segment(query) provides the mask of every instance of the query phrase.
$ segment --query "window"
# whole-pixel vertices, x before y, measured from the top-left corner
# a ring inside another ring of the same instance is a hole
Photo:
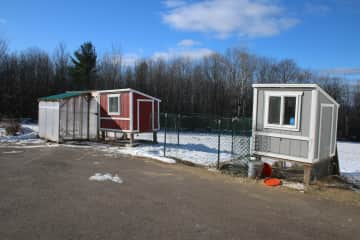
[[[284,97],[284,124],[287,125],[291,125],[291,126],[295,125],[295,121],[296,105],[296,97]]]
[[[108,114],[111,115],[120,115],[120,95],[118,94],[111,94],[109,95],[108,96]]]
[[[271,96],[269,102],[269,108],[268,123],[273,124],[280,124],[280,119],[281,101],[281,97],[279,97]]]
[[[299,126],[300,118],[299,116],[301,104],[301,100],[302,92],[278,92],[267,91],[265,94],[265,108],[264,127],[267,128],[283,129],[290,130],[299,131]]]

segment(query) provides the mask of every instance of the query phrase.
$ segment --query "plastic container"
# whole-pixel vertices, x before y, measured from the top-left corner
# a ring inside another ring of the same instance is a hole
[[[262,177],[266,177],[265,178],[271,177],[272,173],[272,168],[270,164],[269,163],[265,163],[263,164]]]
[[[260,177],[262,172],[263,166],[263,162],[259,160],[250,160],[248,164],[248,176],[249,178],[253,178]]]

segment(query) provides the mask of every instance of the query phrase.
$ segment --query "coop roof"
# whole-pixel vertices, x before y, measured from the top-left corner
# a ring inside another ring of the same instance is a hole
[[[64,99],[66,99],[90,93],[87,91],[73,91],[71,92],[67,92],[53,95],[40,98],[39,97],[39,101],[58,101]]]
[[[326,96],[329,100],[333,102],[335,105],[340,106],[334,98],[333,98],[317,84],[288,84],[268,83],[270,84],[264,83],[266,84],[253,84],[251,85],[255,88],[311,88],[316,89]]]

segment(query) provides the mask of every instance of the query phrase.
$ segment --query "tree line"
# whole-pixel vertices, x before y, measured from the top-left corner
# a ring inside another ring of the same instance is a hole
[[[82,45],[71,55],[62,43],[50,54],[37,48],[32,48],[19,52],[11,52],[8,48],[6,42],[0,38],[0,117],[29,117],[37,120],[38,108],[37,98],[72,90],[131,88],[146,92],[163,100],[161,107],[162,112],[189,114],[202,114],[229,117],[251,117],[252,109],[252,83],[317,83],[337,101],[341,104],[339,117],[338,138],[360,140],[360,128],[358,124],[360,117],[360,83],[347,81],[341,78],[322,75],[301,68],[291,59],[277,60],[265,57],[259,56],[241,48],[231,48],[222,53],[217,53],[198,59],[174,57],[170,59],[154,58],[140,59],[131,65],[126,64],[120,51],[113,49],[108,53],[98,56],[95,48],[91,42],[87,42]]]

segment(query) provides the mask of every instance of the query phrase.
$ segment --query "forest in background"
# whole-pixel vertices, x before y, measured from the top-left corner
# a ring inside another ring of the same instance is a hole
[[[161,112],[188,114],[201,114],[228,117],[251,117],[252,109],[252,83],[317,83],[335,99],[341,104],[338,125],[338,137],[342,139],[360,140],[360,83],[326,75],[322,75],[301,68],[291,59],[276,60],[260,56],[240,48],[231,48],[222,53],[217,53],[198,59],[174,57],[170,59],[156,58],[141,59],[130,65],[126,64],[120,51],[113,49],[99,57],[90,42],[82,44],[73,54],[67,51],[64,44],[60,44],[51,54],[37,48],[32,48],[19,52],[10,51],[6,42],[0,38],[0,117],[29,117],[37,120],[38,106],[38,98],[45,96],[73,90],[132,88],[142,91],[162,99]]]

